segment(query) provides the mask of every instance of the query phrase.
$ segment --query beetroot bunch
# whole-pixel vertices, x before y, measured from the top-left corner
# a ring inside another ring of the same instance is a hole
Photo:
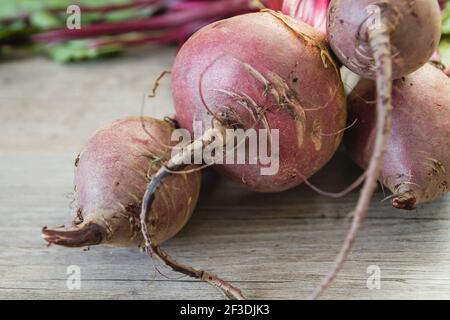
[[[448,192],[450,165],[448,152],[450,145],[450,82],[444,74],[427,63],[437,46],[440,35],[440,14],[438,2],[433,0],[335,0],[330,2],[325,26],[323,17],[329,1],[320,1],[320,8],[316,7],[317,19],[307,14],[314,2],[302,1],[287,1],[279,8],[293,17],[268,9],[215,22],[197,32],[183,45],[176,58],[172,72],[172,84],[177,124],[191,134],[191,140],[181,146],[171,137],[176,127],[160,120],[134,118],[120,121],[97,132],[76,162],[76,183],[77,219],[73,228],[62,230],[43,229],[43,236],[48,242],[68,246],[82,246],[103,243],[117,245],[140,245],[150,254],[175,270],[215,285],[231,298],[245,298],[238,289],[215,276],[179,263],[165,253],[159,245],[176,234],[188,220],[195,206],[200,186],[200,170],[205,166],[211,166],[226,177],[256,192],[282,192],[305,182],[327,163],[340,145],[345,131],[347,149],[352,158],[366,170],[360,197],[353,213],[352,227],[331,271],[311,297],[318,298],[336,276],[350,251],[360,225],[368,213],[370,202],[378,180],[393,192],[392,201],[395,208],[412,209],[418,204],[436,199]],[[341,63],[363,78],[347,101],[340,73]],[[267,155],[276,162],[270,162],[258,152],[237,162],[235,151],[242,150],[251,155],[252,143],[259,152],[263,146],[267,146]],[[229,131],[266,133],[258,136],[229,137]],[[204,155],[200,162],[191,161],[199,154]],[[216,150],[208,155],[201,152],[208,149]],[[200,135],[195,134],[197,126],[203,129]],[[299,20],[304,17],[311,26]]]

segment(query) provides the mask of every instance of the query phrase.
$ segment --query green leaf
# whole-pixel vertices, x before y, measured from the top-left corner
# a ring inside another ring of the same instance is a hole
[[[12,23],[5,26],[0,25],[0,41],[12,38],[21,34],[26,30],[26,24],[22,21],[16,21]]]
[[[450,67],[450,39],[446,38],[444,38],[441,42],[439,48],[441,56],[441,61],[446,67]]]
[[[69,62],[84,60],[95,59],[99,58],[118,54],[122,51],[122,47],[118,45],[110,45],[98,47],[93,47],[91,41],[87,40],[73,40],[66,43],[51,46],[46,49],[51,58],[56,61],[64,63]]]
[[[0,58],[3,56],[14,58],[28,56],[32,55],[37,54],[42,51],[41,50],[41,46],[37,44],[26,44],[28,45],[14,46],[0,46]]]
[[[46,11],[38,11],[34,13],[33,13],[30,18],[31,25],[39,29],[44,30],[52,29],[60,27],[64,25],[63,21],[62,21],[56,16]]]
[[[450,35],[450,1],[446,6],[442,13],[442,33],[445,34]]]
[[[60,9],[64,11],[69,5],[76,4],[80,6],[98,7],[102,7],[108,5],[112,5],[128,3],[132,0],[0,0],[0,19],[17,16],[24,13],[33,13],[39,11],[43,11],[51,9]]]
[[[80,18],[81,16],[81,21],[80,21],[82,26],[89,25],[89,24],[99,22],[104,21],[104,14],[99,12],[88,12],[84,13],[82,12]]]
[[[132,8],[130,9],[125,9],[113,11],[106,14],[105,17],[106,21],[113,22],[129,20],[131,20],[139,18],[147,17],[151,15],[153,9],[149,8],[145,9],[139,8],[141,9]]]

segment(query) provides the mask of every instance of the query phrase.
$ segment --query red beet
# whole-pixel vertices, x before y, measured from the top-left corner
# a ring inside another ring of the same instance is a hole
[[[396,79],[414,72],[426,63],[437,48],[441,35],[440,30],[441,16],[438,2],[434,0],[392,0],[388,1],[370,0],[333,0],[330,5],[327,27],[328,39],[333,50],[343,64],[356,73],[365,78],[376,79],[376,68],[370,41],[370,29],[373,22],[371,5],[378,5],[380,12],[380,23],[386,25],[389,31],[389,38],[392,54],[392,77]]]
[[[238,299],[243,299],[242,293],[236,288],[212,274],[177,262],[161,249],[160,243],[174,236],[188,221],[197,203],[201,181],[199,171],[168,176],[153,194],[148,216],[140,217],[142,199],[150,178],[167,162],[171,155],[170,145],[174,144],[171,139],[174,128],[172,123],[149,118],[134,117],[118,121],[97,131],[75,162],[75,201],[77,209],[73,227],[55,230],[43,228],[42,236],[48,243],[71,247],[77,247],[101,244],[107,244],[117,246],[137,246],[144,247],[152,257],[158,258],[169,267],[174,270],[209,283],[224,292],[227,296]]]
[[[137,117],[117,121],[97,131],[80,154],[75,163],[75,196],[76,214],[73,226],[67,229],[54,230],[43,229],[43,237],[50,243],[72,247],[88,246],[102,243],[117,246],[143,246],[143,240],[140,228],[139,215],[143,194],[150,178],[170,156],[170,149],[164,147],[159,143],[170,145],[171,132],[175,129],[167,122],[148,118],[144,119],[145,128],[161,143],[154,142],[141,126],[141,119]],[[153,219],[147,222],[155,235],[155,240],[160,243],[174,236],[189,219],[196,205],[200,188],[200,173],[195,173],[172,176],[165,180],[158,192],[152,207]]]
[[[450,176],[450,79],[440,70],[428,63],[416,72],[394,82],[393,91],[393,106],[392,133],[388,143],[387,151],[379,180],[392,191],[394,197],[392,201],[393,206],[400,209],[414,209],[417,204],[430,201],[441,197],[449,192]],[[375,94],[375,87],[373,81],[363,80],[356,87],[349,99],[349,105],[351,113],[351,119],[357,119],[357,124],[346,133],[346,142],[348,151],[353,160],[363,168],[367,167],[373,147],[376,122],[374,105],[368,102],[373,101]]]
[[[333,267],[317,289],[312,293],[312,298],[318,298],[335,278],[350,252],[360,226],[368,212],[371,200],[377,184],[377,180],[380,174],[391,128],[392,117],[392,80],[408,74],[418,69],[429,60],[438,45],[440,36],[440,9],[437,0],[333,0],[330,5],[327,23],[327,33],[330,44],[334,52],[345,66],[365,78],[376,79],[377,129],[372,156],[367,168],[366,180],[354,211],[352,226],[337,257]]]
[[[257,164],[252,164],[249,159],[243,164],[218,164],[218,159],[203,159],[206,163],[215,164],[218,170],[235,181],[257,191],[274,192],[286,190],[299,184],[319,170],[334,154],[342,139],[342,131],[346,122],[345,96],[339,71],[328,50],[323,36],[313,28],[274,11],[267,10],[263,12],[238,16],[214,23],[200,30],[186,42],[178,54],[173,70],[173,94],[178,123],[193,132],[194,121],[198,121],[207,132],[177,153],[154,175],[145,192],[140,218],[146,221],[161,181],[175,171],[184,168],[196,153],[210,147],[217,141],[222,145],[231,140],[224,136],[227,129],[265,129],[271,132],[270,147],[271,155],[279,161],[279,167],[272,174],[264,175],[262,169],[267,167],[257,155]],[[218,154],[219,159],[225,159],[230,151],[228,144],[224,150],[227,155]],[[146,240],[146,248],[151,248],[151,243]],[[252,148],[246,139],[246,143],[243,147]],[[279,133],[279,141],[275,140],[277,129]],[[268,142],[259,137],[259,143]],[[141,225],[146,236],[145,224]]]
[[[276,174],[264,176],[260,173],[261,166],[248,164],[238,165],[218,165],[216,169],[230,178],[256,191],[269,192],[279,192],[296,186],[322,168],[333,155],[341,140],[341,134],[332,134],[344,128],[346,116],[344,92],[339,73],[328,52],[324,37],[310,26],[278,13],[268,11],[238,16],[209,25],[198,32],[186,42],[177,56],[173,70],[173,94],[178,121],[182,127],[192,130],[194,120],[201,121],[205,127],[210,125],[213,113],[222,125],[230,129],[230,124],[243,129],[260,128],[280,129],[280,169]]]

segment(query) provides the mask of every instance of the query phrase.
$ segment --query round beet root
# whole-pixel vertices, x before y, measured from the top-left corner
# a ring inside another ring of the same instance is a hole
[[[392,80],[408,74],[418,69],[430,59],[437,46],[440,36],[440,12],[438,2],[434,0],[331,0],[327,23],[327,33],[331,47],[343,64],[364,78],[376,79],[376,112],[377,120],[373,151],[365,173],[365,181],[356,205],[352,212],[353,218],[352,224],[339,253],[331,270],[320,284],[314,291],[311,298],[315,299],[319,297],[335,278],[350,252],[360,226],[367,215],[372,197],[377,185],[377,180],[382,169],[383,160],[387,150],[388,139],[391,133],[392,111]]]
[[[75,162],[75,203],[78,208],[73,228],[54,230],[44,228],[42,232],[43,237],[48,243],[71,247],[89,246],[102,243],[117,246],[127,246],[136,245],[141,247],[153,258],[157,258],[168,267],[175,271],[211,284],[233,299],[245,299],[240,290],[209,272],[178,263],[160,247],[160,243],[174,236],[186,223],[194,210],[199,194],[201,180],[199,171],[195,169],[166,177],[163,181],[159,181],[151,197],[143,201],[147,185],[156,173],[164,167],[171,156],[171,139],[174,128],[173,123],[149,118],[134,117],[118,121],[96,132]],[[141,215],[141,210],[145,211],[146,215]]]
[[[389,139],[387,151],[379,180],[393,192],[394,196],[392,202],[393,206],[400,209],[414,209],[417,204],[433,200],[444,195],[449,192],[450,182],[450,79],[440,70],[431,65],[427,64],[416,72],[399,80],[394,81],[393,92],[393,100],[392,133]],[[350,122],[357,118],[357,124],[346,133],[346,143],[348,151],[354,162],[366,169],[373,149],[376,120],[374,105],[370,103],[375,97],[375,87],[373,81],[363,80],[356,87],[349,99],[349,107],[351,114]]]
[[[274,175],[261,175],[261,164],[222,164],[215,166],[221,173],[253,190],[264,192],[277,192],[291,188],[301,183],[323,167],[335,152],[342,139],[340,131],[344,128],[346,119],[345,99],[343,87],[338,70],[328,51],[325,38],[310,26],[273,11],[242,15],[214,23],[202,29],[189,39],[178,53],[173,70],[173,95],[179,125],[192,131],[194,121],[200,121],[204,127],[210,127],[213,117],[224,128],[259,129],[279,129],[279,169]]]
[[[151,177],[171,155],[171,149],[162,145],[170,145],[173,126],[166,122],[150,118],[135,117],[117,121],[99,130],[95,133],[77,159],[75,165],[75,203],[77,211],[73,227],[68,229],[52,230],[44,228],[42,237],[50,243],[72,247],[93,245],[102,243],[117,246],[143,246],[139,215],[144,192]],[[189,219],[196,205],[200,188],[200,172],[188,173],[167,177],[157,191],[152,206],[152,217],[146,226],[154,235],[154,240],[159,243],[173,237]],[[145,125],[146,131],[141,125]]]
[[[368,36],[369,25],[375,22],[371,20],[372,6],[377,5],[381,13],[380,21],[390,29],[390,40],[392,59],[392,75],[394,80],[413,72],[425,64],[436,50],[441,34],[440,30],[441,16],[439,5],[436,0],[391,0],[387,1],[373,0],[333,0],[330,5],[327,26],[328,38],[332,49],[343,64],[356,73],[366,78],[375,79],[376,75],[375,62]]]

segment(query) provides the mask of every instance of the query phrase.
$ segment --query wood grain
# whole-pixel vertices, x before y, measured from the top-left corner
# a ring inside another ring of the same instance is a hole
[[[143,96],[150,92],[152,81],[160,71],[169,68],[174,55],[173,49],[160,49],[149,52],[133,52],[123,58],[64,66],[39,58],[4,62],[0,64],[0,298],[5,299],[91,299],[222,299],[221,294],[209,285],[177,275],[159,266],[162,275],[157,273],[148,258],[136,249],[93,247],[87,251],[46,246],[40,236],[41,226],[57,226],[71,221],[73,162],[79,149],[97,127],[120,117],[139,114]],[[284,193],[265,195],[248,192],[209,171],[205,175],[200,203],[192,219],[180,234],[165,244],[164,248],[179,260],[218,274],[240,287],[250,299],[305,299],[328,269],[349,226],[348,213],[356,201],[357,192],[336,200],[325,199],[303,186]],[[350,259],[335,284],[324,297],[328,299],[425,299],[450,298],[450,198],[422,206],[412,212],[402,212],[391,209],[388,202],[381,202],[383,195],[381,188],[375,197],[368,220],[364,225]],[[328,190],[341,190],[361,172],[340,152],[332,162],[313,179],[314,183]],[[156,100],[145,100],[145,113],[160,117],[172,112],[169,83],[166,79]],[[66,268],[74,264],[81,268],[81,290],[68,290]],[[368,290],[367,285],[367,268],[372,265],[380,266],[382,279],[380,290]]]

